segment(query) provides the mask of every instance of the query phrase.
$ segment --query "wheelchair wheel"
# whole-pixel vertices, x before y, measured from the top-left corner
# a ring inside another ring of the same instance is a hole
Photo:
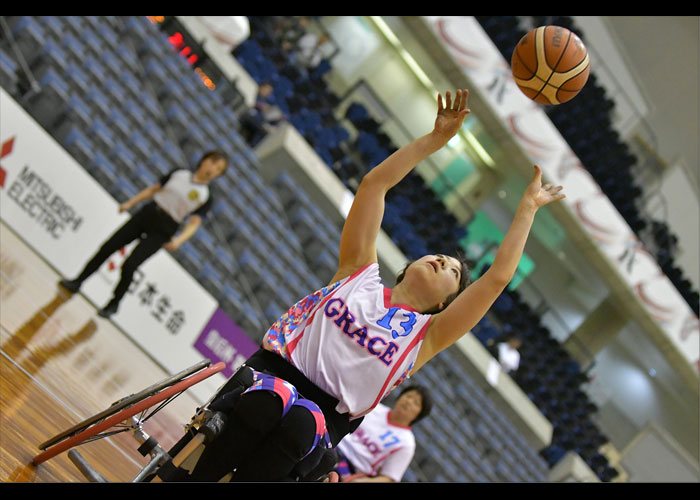
[[[142,417],[140,421],[145,421],[158,411],[174,398],[192,386],[221,371],[225,368],[225,364],[221,362],[211,366],[210,362],[206,360],[161,381],[139,392],[126,397],[114,403],[107,409],[86,419],[67,430],[57,435],[38,446],[39,450],[45,450],[33,458],[32,463],[37,465],[73,447],[85,442],[107,437],[133,428],[125,425],[118,429],[119,424],[140,413],[145,412],[154,405],[161,404],[152,411],[150,415]],[[114,431],[101,434],[111,428],[118,428]]]

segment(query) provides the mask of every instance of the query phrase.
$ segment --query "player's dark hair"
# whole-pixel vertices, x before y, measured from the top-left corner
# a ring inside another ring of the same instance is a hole
[[[203,155],[197,163],[195,168],[197,169],[201,166],[204,161],[210,158],[214,161],[220,160],[224,160],[225,164],[224,172],[229,165],[229,159],[227,155],[223,152],[219,150],[212,150],[203,154]]]

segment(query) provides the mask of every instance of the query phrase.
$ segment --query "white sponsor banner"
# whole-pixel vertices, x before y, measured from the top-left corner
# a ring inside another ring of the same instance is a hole
[[[566,197],[563,201],[571,210],[587,233],[634,292],[639,302],[648,312],[682,355],[700,372],[700,322],[687,303],[653,258],[647,253],[630,227],[579,160],[540,106],[524,96],[513,79],[509,64],[475,18],[468,16],[425,16],[437,39],[444,45],[455,61],[481,92],[532,161],[540,166],[548,182],[565,186]]]
[[[35,121],[4,90],[0,89],[0,215],[3,221],[63,276],[74,279],[107,238],[129,218],[128,214],[118,212],[119,203],[126,200],[115,200]],[[169,372],[177,372],[202,360],[203,356],[193,345],[217,308],[217,302],[164,248],[140,266],[129,289],[112,321]],[[81,293],[99,308],[107,303],[119,278],[121,264],[136,244],[132,243],[114,255],[84,283]],[[197,385],[196,392],[208,395],[222,383],[219,375]]]

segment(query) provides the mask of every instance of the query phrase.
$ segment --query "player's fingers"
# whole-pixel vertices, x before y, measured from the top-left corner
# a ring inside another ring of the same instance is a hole
[[[542,170],[541,169],[538,165],[534,165],[534,173],[533,180],[541,179],[542,174]]]
[[[462,99],[462,105],[461,109],[465,109],[467,105],[469,94],[469,90],[465,89],[463,90]]]

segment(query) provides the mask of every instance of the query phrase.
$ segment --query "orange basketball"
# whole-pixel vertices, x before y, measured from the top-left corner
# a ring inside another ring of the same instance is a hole
[[[547,105],[556,105],[569,101],[581,91],[588,79],[590,68],[589,57],[586,47],[577,35],[565,28],[551,25],[536,28],[525,35],[516,45],[511,58],[511,70],[516,84],[527,97],[539,103]]]

